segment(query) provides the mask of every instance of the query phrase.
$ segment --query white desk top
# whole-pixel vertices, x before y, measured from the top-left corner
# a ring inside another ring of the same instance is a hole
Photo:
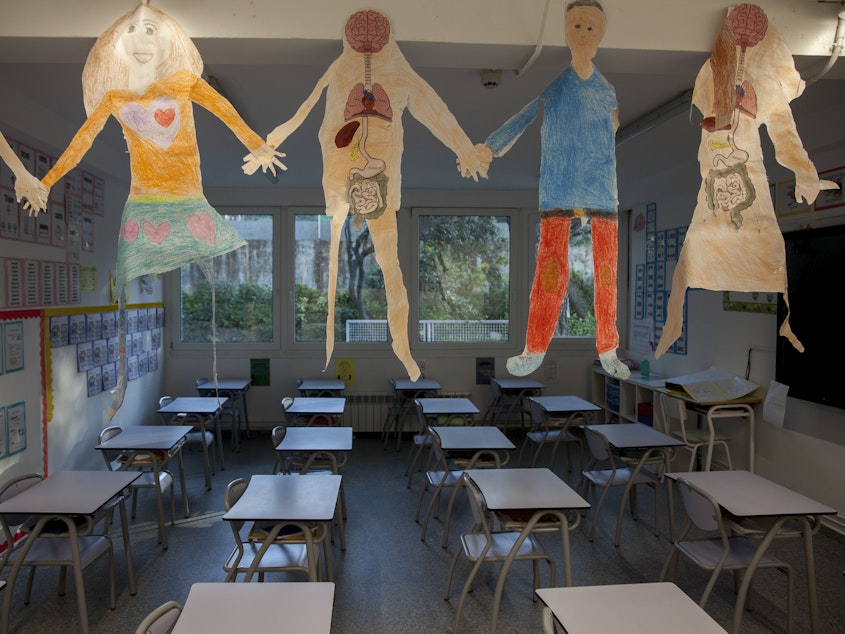
[[[304,378],[298,386],[298,390],[333,390],[340,391],[344,390],[346,386],[344,381],[340,379],[312,379]]]
[[[0,514],[29,514],[92,515],[114,496],[133,482],[142,474],[138,471],[59,471],[12,498],[0,504]]]
[[[605,436],[610,444],[617,449],[642,449],[660,447],[684,446],[684,442],[661,433],[649,426],[641,423],[618,423],[614,424],[590,425],[584,427],[598,432]]]
[[[287,427],[285,436],[276,449],[283,451],[348,451],[352,449],[352,442],[353,438],[352,427]]]
[[[228,401],[227,397],[218,398],[213,396],[207,397],[177,397],[169,404],[157,410],[158,413],[176,413],[199,414],[209,415],[217,413],[221,407]]]
[[[524,378],[504,377],[500,378],[496,377],[491,377],[489,382],[494,382],[503,390],[513,390],[544,389],[548,386],[536,380]]]
[[[252,382],[252,378],[242,379],[218,379],[217,384],[217,388],[221,390],[225,390],[244,391],[248,390]],[[214,381],[209,380],[196,386],[198,390],[206,391],[215,389]]]
[[[330,634],[335,584],[326,582],[232,583],[196,583],[192,585],[181,614],[173,630],[173,634],[193,634],[200,632],[211,634],[231,634],[235,632],[271,632],[283,634]]]
[[[462,415],[475,414],[480,413],[478,409],[469,399],[461,397],[458,398],[450,397],[444,398],[421,398],[417,399],[422,406],[423,412],[426,416],[447,415]]]
[[[431,379],[421,378],[416,381],[412,381],[408,379],[397,378],[392,380],[393,385],[396,390],[405,391],[417,392],[441,389],[441,385],[438,381]]]
[[[344,413],[346,397],[295,397],[292,404],[286,411],[291,414],[304,415],[324,414],[327,415],[340,415]]]
[[[132,450],[154,450],[167,451],[179,443],[193,428],[192,426],[176,425],[138,425],[124,428],[121,433],[94,447],[99,450],[117,450],[121,451]]]
[[[649,634],[675,632],[682,632],[690,634],[725,634],[725,630],[689,597],[674,584],[665,582],[610,585],[543,588],[536,591],[537,595],[550,609],[569,634],[605,634],[616,631],[632,634]]]
[[[484,496],[488,508],[492,510],[535,509],[590,509],[590,504],[579,495],[567,484],[548,468],[509,468],[505,469],[472,469],[467,472]]]
[[[330,521],[334,515],[342,476],[336,475],[306,476],[292,475],[253,475],[246,489],[241,497],[223,517],[224,520],[243,521],[276,521],[281,520],[304,521]]]
[[[688,472],[670,473],[665,474],[674,480],[685,478],[714,497],[721,507],[737,517],[761,517],[795,515],[817,515],[836,514],[836,510],[765,478],[745,470]]]
[[[515,449],[515,445],[496,426],[436,426],[431,428],[440,438],[441,446],[444,450],[480,450],[484,449],[499,450]]]
[[[528,398],[539,404],[541,408],[549,414],[564,414],[593,411],[599,411],[602,409],[593,403],[576,396],[566,395],[556,395],[554,396],[533,396]]]

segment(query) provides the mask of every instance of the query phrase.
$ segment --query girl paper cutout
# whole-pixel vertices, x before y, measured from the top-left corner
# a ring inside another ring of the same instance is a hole
[[[88,118],[52,169],[45,175],[43,182],[48,188],[79,163],[110,116],[121,124],[129,153],[132,176],[129,197],[124,208],[119,237],[115,288],[141,275],[166,272],[192,262],[199,262],[241,247],[246,241],[207,203],[202,190],[199,155],[193,117],[193,102],[204,107],[223,121],[255,157],[262,169],[284,168],[276,152],[249,128],[231,104],[201,78],[202,60],[190,37],[174,20],[156,8],[143,4],[124,16],[98,38],[90,52],[83,71],[83,97]],[[121,407],[125,388],[125,351],[119,359],[119,382],[109,418]]]
[[[486,164],[477,157],[473,145],[439,96],[408,64],[395,41],[388,19],[376,10],[355,12],[346,23],[342,53],[330,66],[292,118],[277,127],[266,137],[270,146],[277,147],[301,125],[326,90],[326,109],[318,135],[323,157],[323,184],[327,213],[331,218],[331,241],[326,340],[326,367],[332,354],[334,342],[334,318],[340,232],[350,212],[358,223],[366,221],[373,240],[376,258],[384,274],[388,322],[394,351],[413,381],[420,377],[420,370],[411,355],[408,336],[408,299],[398,259],[396,214],[400,206],[403,135],[402,115],[406,109],[457,155],[464,177],[486,176]],[[253,174],[258,164],[248,155],[243,171]]]
[[[762,9],[757,5],[743,4],[730,10],[722,28],[711,57],[700,70],[693,90],[693,103],[703,114],[701,141],[698,152],[702,182],[693,216],[673,276],[666,321],[655,354],[656,359],[663,355],[681,334],[685,294],[688,288],[753,292],[781,292],[789,310],[784,240],[776,218],[763,160],[759,127],[765,125],[775,149],[778,162],[793,171],[796,177],[795,198],[799,201],[814,202],[820,190],[837,187],[833,182],[819,180],[818,174],[801,143],[789,104],[791,100],[801,95],[805,87],[782,36],[772,27]],[[800,352],[804,347],[791,330],[788,311],[779,331]]]

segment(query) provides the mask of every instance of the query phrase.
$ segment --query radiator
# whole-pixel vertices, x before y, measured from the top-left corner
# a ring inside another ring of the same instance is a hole
[[[391,392],[345,392],[346,404],[343,419],[343,424],[352,427],[354,432],[367,433],[381,433],[393,398]],[[464,397],[469,398],[469,393],[463,392],[445,392],[440,395],[446,397]]]
[[[383,425],[392,401],[392,394],[388,392],[348,392],[345,394],[346,400],[346,406],[343,418],[343,424],[352,427],[354,432],[372,432],[381,433]]]

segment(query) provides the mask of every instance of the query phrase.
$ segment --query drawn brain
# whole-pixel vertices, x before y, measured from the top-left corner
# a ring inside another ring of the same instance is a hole
[[[350,17],[345,27],[345,36],[351,47],[359,53],[378,53],[388,42],[390,35],[390,24],[387,18],[376,10],[358,11]]]
[[[735,44],[740,46],[743,52],[749,47],[753,47],[762,40],[766,33],[768,21],[766,15],[758,5],[741,4],[728,16],[728,25],[733,34]]]

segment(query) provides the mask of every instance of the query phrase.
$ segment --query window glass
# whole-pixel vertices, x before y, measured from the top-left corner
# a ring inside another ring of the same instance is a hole
[[[223,216],[247,242],[245,246],[223,255],[207,260],[200,265],[192,264],[182,267],[180,272],[181,300],[180,341],[184,343],[199,343],[210,342],[212,337],[212,309],[215,313],[216,335],[217,341],[222,343],[273,342],[273,254],[274,216],[267,214],[246,214],[223,214]],[[211,287],[206,274],[211,274],[215,291],[215,301],[212,305]]]
[[[386,342],[388,338],[384,284],[382,272],[375,259],[373,244],[365,221],[357,227],[350,217],[343,226],[339,249],[335,320],[335,342]],[[325,328],[328,306],[327,298],[330,275],[330,218],[323,213],[304,214],[296,213],[294,229],[295,342],[325,342]]]
[[[419,342],[462,342],[509,341],[510,217],[506,215],[420,214],[419,219]]]

